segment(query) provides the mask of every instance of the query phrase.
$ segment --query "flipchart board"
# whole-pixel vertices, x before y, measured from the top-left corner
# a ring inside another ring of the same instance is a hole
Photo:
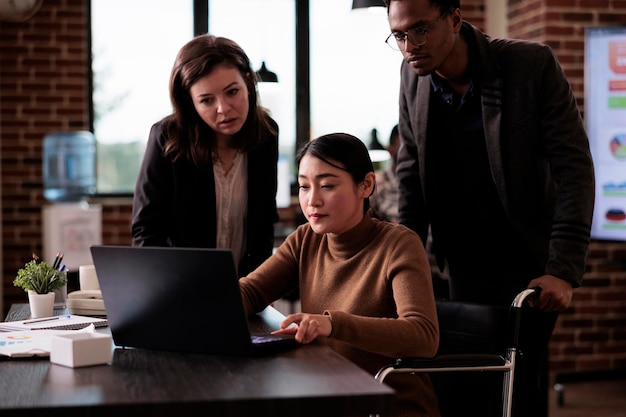
[[[85,202],[73,202],[69,203],[57,203],[43,207],[43,260],[51,264],[58,252],[63,254],[63,263],[69,271],[77,271],[80,265],[89,265],[93,263],[90,251],[90,246],[102,244],[102,206],[98,204],[89,204]]]

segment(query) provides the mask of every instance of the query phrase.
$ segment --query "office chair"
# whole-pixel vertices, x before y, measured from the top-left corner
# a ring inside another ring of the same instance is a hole
[[[509,307],[494,306],[445,300],[437,300],[437,309],[440,331],[440,345],[435,358],[399,358],[392,364],[385,366],[378,371],[375,377],[381,384],[389,374],[407,374],[441,372],[474,371],[474,372],[493,371],[503,372],[502,395],[502,417],[511,417],[514,375],[518,348],[521,308],[526,299],[540,290],[539,288],[529,288],[518,293]]]

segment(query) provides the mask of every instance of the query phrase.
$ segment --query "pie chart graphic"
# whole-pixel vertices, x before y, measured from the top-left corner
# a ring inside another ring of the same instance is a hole
[[[617,134],[610,142],[610,148],[612,155],[618,159],[626,159],[626,134],[622,133],[623,134]]]
[[[610,209],[605,213],[605,218],[609,221],[616,222],[620,222],[626,220],[626,212],[623,211],[625,210],[617,209]]]

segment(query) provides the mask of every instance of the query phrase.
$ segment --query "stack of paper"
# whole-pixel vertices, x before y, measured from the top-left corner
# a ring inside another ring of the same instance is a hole
[[[12,357],[50,356],[52,345],[52,340],[54,336],[80,332],[95,332],[95,328],[93,324],[89,324],[88,326],[80,330],[66,331],[68,330],[60,330],[16,331],[0,333],[0,355]]]

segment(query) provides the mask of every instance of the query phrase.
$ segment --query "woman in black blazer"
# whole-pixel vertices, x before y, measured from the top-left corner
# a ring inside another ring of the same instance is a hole
[[[173,113],[152,126],[135,189],[131,230],[134,246],[164,246],[226,248],[232,250],[240,275],[245,275],[271,255],[274,242],[274,224],[278,219],[276,204],[278,145],[278,126],[259,102],[255,74],[244,51],[233,40],[209,35],[199,35],[183,46],[177,56],[170,76],[170,91]]]

